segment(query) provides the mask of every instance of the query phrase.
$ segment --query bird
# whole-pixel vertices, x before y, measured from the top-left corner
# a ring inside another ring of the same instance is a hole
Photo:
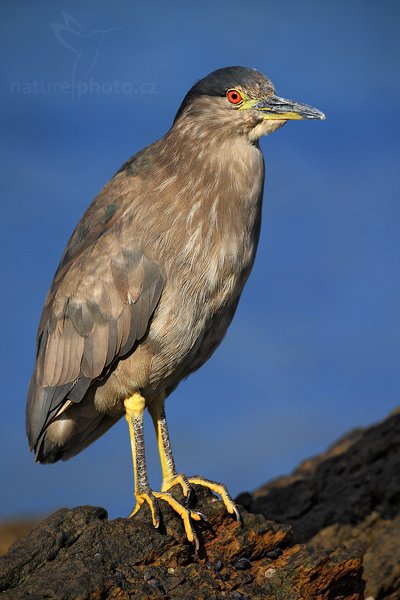
[[[127,160],[90,204],[69,240],[47,296],[38,329],[36,359],[28,393],[26,416],[27,436],[37,462],[50,463],[71,458],[92,443],[125,415],[128,423],[133,459],[135,505],[129,517],[136,515],[143,506],[149,507],[154,527],[159,527],[164,502],[181,517],[187,540],[198,545],[195,522],[204,517],[185,501],[195,493],[193,486],[203,486],[220,496],[229,514],[240,520],[239,511],[225,485],[198,475],[190,477],[176,469],[165,413],[165,401],[183,379],[202,366],[220,344],[231,322],[255,258],[260,232],[265,163],[258,139],[277,130],[289,120],[324,119],[325,115],[314,107],[277,96],[272,82],[258,70],[237,66],[218,69],[196,82],[184,98],[168,133]],[[162,471],[162,482],[159,492],[149,487],[144,449],[143,416],[148,409],[154,423]],[[178,502],[173,493],[175,485],[181,488],[184,499]]]

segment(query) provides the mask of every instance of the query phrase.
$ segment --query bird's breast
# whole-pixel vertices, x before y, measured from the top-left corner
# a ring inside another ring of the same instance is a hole
[[[180,208],[180,217],[169,231],[170,240],[174,239],[175,253],[165,261],[166,285],[149,332],[149,339],[155,343],[159,350],[153,360],[152,377],[154,382],[171,378],[174,386],[179,379],[200,366],[212,353],[224,336],[234,313],[242,291],[253,264],[259,236],[263,179],[263,163],[258,151],[253,159],[256,168],[242,170],[242,160],[239,167],[233,160],[214,182],[213,193],[202,196],[194,186],[192,202]]]

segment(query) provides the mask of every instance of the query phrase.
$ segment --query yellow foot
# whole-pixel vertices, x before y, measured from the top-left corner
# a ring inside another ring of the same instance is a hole
[[[207,488],[220,495],[223,502],[229,514],[234,514],[237,520],[240,521],[240,514],[229,493],[225,485],[220,483],[209,480],[200,476],[187,477],[182,474],[178,474],[168,481],[163,483],[162,490],[164,493],[176,485],[180,485],[184,496],[188,497],[192,491],[191,485],[199,485]]]
[[[199,542],[197,536],[190,520],[199,521],[204,517],[199,512],[188,509],[181,505],[178,501],[174,499],[172,495],[166,492],[157,492],[149,490],[144,493],[136,494],[136,504],[133,510],[129,516],[129,518],[133,517],[140,509],[143,504],[147,503],[150,508],[154,527],[158,528],[160,523],[160,512],[158,504],[158,500],[163,500],[181,517],[184,525],[186,536],[189,541],[194,543],[197,550],[199,549]]]

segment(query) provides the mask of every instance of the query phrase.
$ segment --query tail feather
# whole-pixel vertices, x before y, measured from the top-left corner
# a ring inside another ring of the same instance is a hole
[[[78,406],[73,405],[69,408],[61,415],[53,420],[46,428],[40,437],[35,449],[35,458],[37,462],[44,463],[51,463],[61,460],[67,460],[80,452],[96,440],[121,418],[122,414],[108,415],[98,413],[94,408],[93,404],[90,408],[85,407],[86,410],[82,411],[83,407],[82,404]]]

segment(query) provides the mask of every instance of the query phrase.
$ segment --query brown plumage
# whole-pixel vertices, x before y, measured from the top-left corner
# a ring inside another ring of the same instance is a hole
[[[257,71],[233,66],[215,72],[195,85],[185,98],[172,127],[164,137],[128,160],[94,200],[75,230],[68,244],[46,300],[38,332],[37,359],[29,391],[27,410],[27,431],[30,445],[40,462],[50,462],[71,457],[97,438],[125,413],[124,401],[136,393],[142,395],[148,408],[169,394],[182,379],[205,362],[223,338],[236,309],[242,290],[253,264],[260,230],[264,169],[258,138],[275,130],[291,118],[324,118],[316,109],[277,99],[271,82]],[[232,87],[235,91],[232,97],[226,94]],[[241,95],[237,105],[235,92]]]

